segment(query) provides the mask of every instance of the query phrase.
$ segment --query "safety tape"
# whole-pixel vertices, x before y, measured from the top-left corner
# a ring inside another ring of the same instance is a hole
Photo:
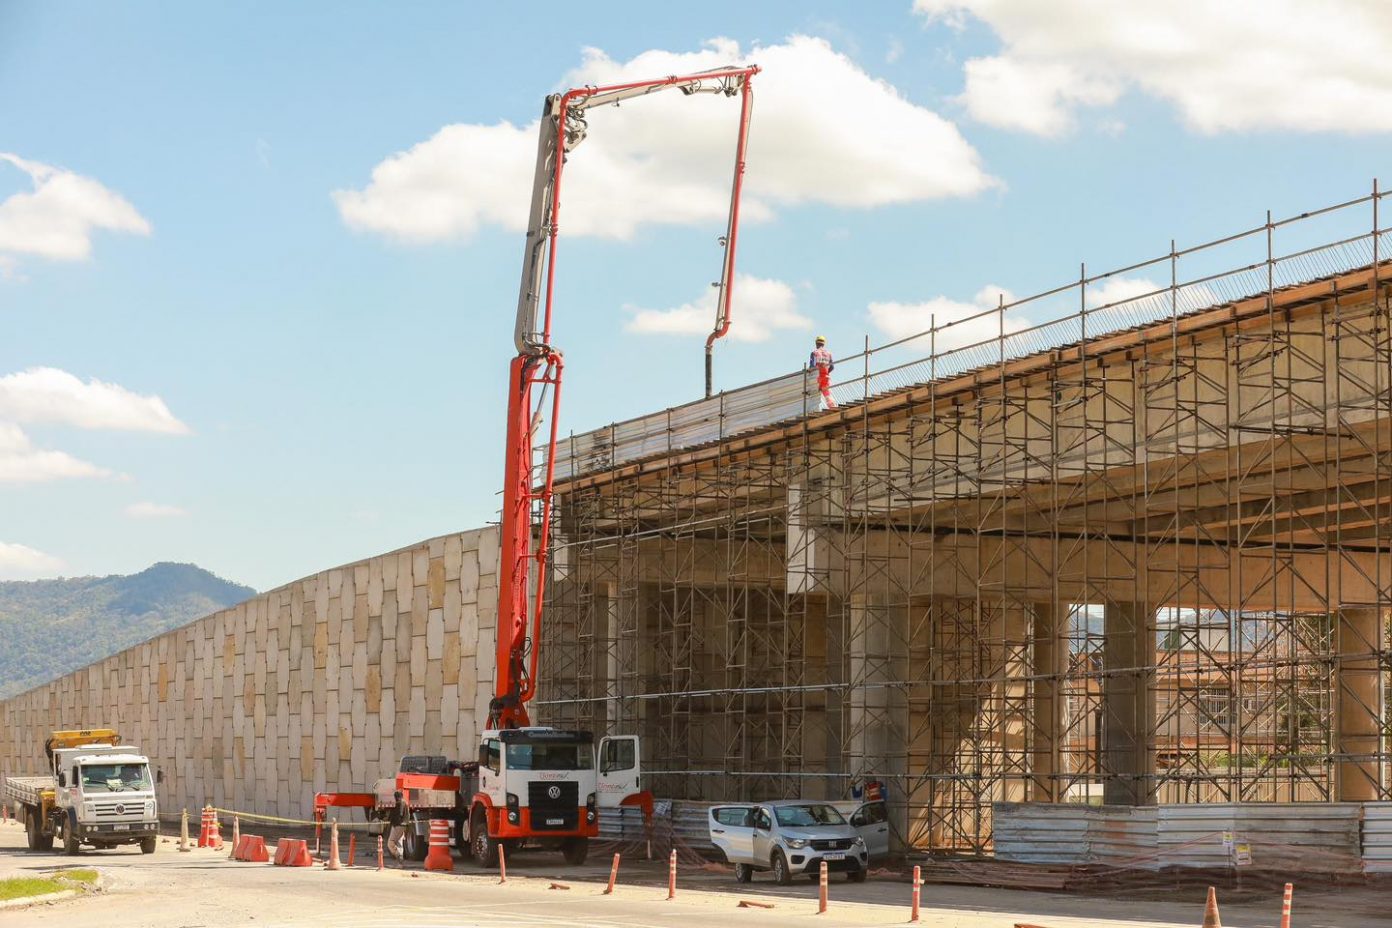
[[[275,824],[299,825],[312,826],[321,825],[326,828],[335,820],[327,818],[321,822],[310,820],[297,819],[243,812],[236,810],[217,807],[212,807],[215,812],[231,816],[236,816],[240,819]],[[350,822],[338,821],[339,830],[363,830],[382,829],[387,826],[385,822]]]

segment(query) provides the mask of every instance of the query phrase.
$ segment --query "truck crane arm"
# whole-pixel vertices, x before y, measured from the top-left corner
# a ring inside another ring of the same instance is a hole
[[[741,97],[741,110],[719,288],[715,326],[706,344],[706,390],[710,395],[712,346],[729,328],[741,190],[752,101],[751,79],[759,70],[758,66],[720,68],[704,72],[603,86],[586,86],[547,96],[542,113],[514,336],[517,356],[510,362],[505,469],[500,537],[499,596],[495,694],[490,703],[488,727],[502,729],[529,725],[526,703],[535,695],[541,616],[545,593],[545,562],[548,551],[563,355],[552,343],[552,317],[562,175],[567,153],[583,141],[589,129],[586,114],[592,107],[616,104],[672,88],[685,94],[712,93]],[[534,487],[533,442],[543,414],[550,418],[545,469],[540,488]],[[540,518],[535,550],[532,535],[533,516]]]

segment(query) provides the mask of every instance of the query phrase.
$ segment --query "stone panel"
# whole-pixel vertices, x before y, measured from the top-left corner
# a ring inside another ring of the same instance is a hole
[[[361,790],[392,769],[401,754],[424,751],[469,759],[491,690],[493,647],[497,550],[496,527],[445,536],[304,578],[194,622],[0,703],[0,776],[34,774],[43,771],[42,741],[51,729],[116,725],[127,742],[139,745],[163,777],[157,788],[165,815],[211,802],[255,813],[294,817],[311,816],[315,790]],[[487,617],[481,622],[479,601],[485,595]]]

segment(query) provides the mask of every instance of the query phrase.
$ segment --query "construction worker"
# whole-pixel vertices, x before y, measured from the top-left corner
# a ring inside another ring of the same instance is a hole
[[[395,803],[388,814],[388,822],[391,826],[387,842],[388,851],[400,862],[404,859],[404,839],[406,834],[407,806],[401,791],[395,791],[394,796]]]
[[[825,348],[827,340],[824,336],[818,335],[815,340],[815,346],[810,355],[808,370],[817,370],[817,383],[826,409],[836,409],[837,405],[830,392],[830,375],[834,368],[834,362],[831,352]]]

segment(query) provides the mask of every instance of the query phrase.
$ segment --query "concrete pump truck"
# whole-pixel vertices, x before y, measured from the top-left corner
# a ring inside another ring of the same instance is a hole
[[[533,726],[526,706],[536,692],[552,513],[552,495],[563,357],[551,340],[561,184],[566,155],[587,137],[589,111],[673,88],[684,95],[715,94],[741,98],[733,174],[714,327],[706,341],[706,383],[710,392],[712,345],[729,331],[740,203],[756,66],[720,68],[687,75],[573,89],[547,97],[543,107],[514,335],[517,354],[510,364],[500,545],[496,683],[486,728],[480,735],[477,758],[466,761],[431,755],[404,757],[396,776],[377,781],[371,794],[326,793],[315,796],[316,816],[322,819],[329,806],[362,806],[382,818],[399,793],[410,808],[405,857],[424,859],[430,819],[449,819],[456,848],[468,850],[480,866],[497,866],[499,847],[559,846],[570,864],[584,863],[590,839],[598,836],[600,809],[636,805],[650,819],[653,797],[641,786],[639,740],[633,735],[606,737],[596,747],[592,733]],[[548,419],[548,437],[540,450],[534,447],[541,420]],[[537,449],[545,460],[539,479],[533,461]]]

